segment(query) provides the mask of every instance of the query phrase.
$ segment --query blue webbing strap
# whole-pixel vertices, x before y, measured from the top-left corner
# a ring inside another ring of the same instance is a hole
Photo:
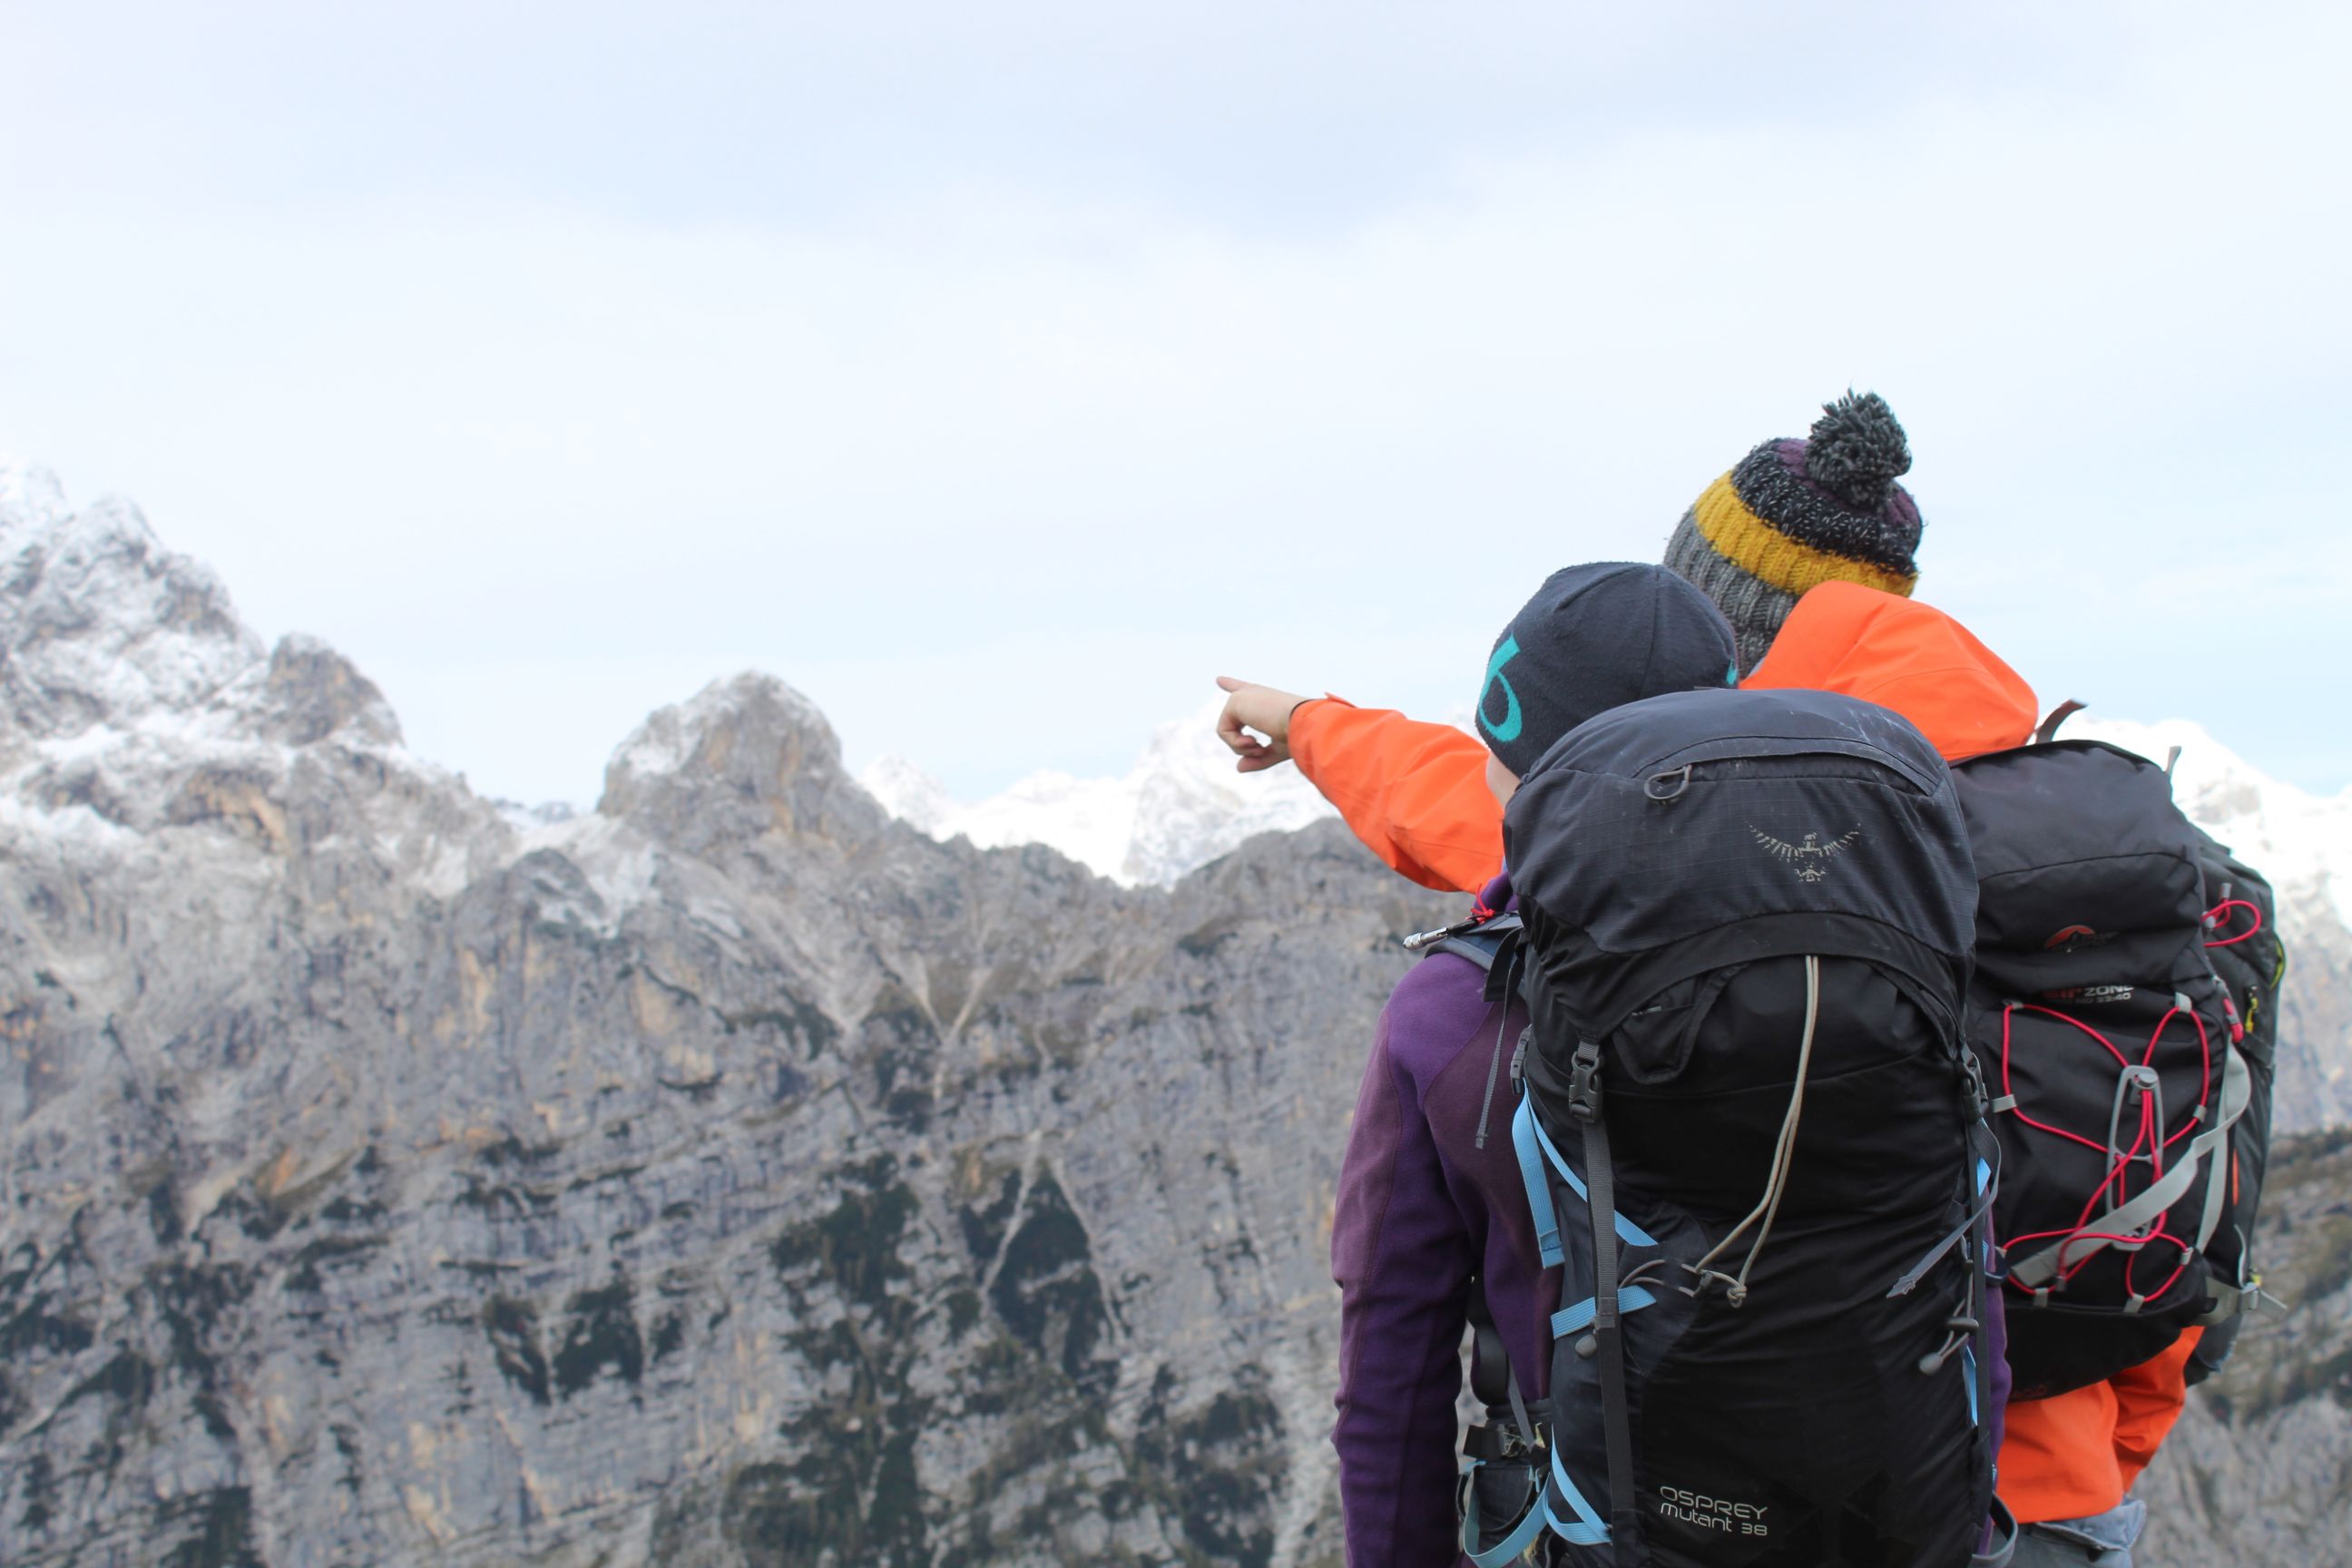
[[[1562,1261],[1558,1221],[1538,1155],[1548,1161],[1579,1198],[1590,1201],[1585,1183],[1566,1163],[1535,1117],[1531,1097],[1523,1092],[1513,1123],[1513,1137],[1523,1182],[1527,1185],[1543,1265],[1548,1268]],[[1658,1244],[1622,1212],[1614,1215],[1614,1227],[1618,1237],[1629,1246],[1648,1247]]]
[[[1582,1301],[1559,1310],[1551,1317],[1549,1325],[1552,1337],[1556,1340],[1582,1330],[1593,1321],[1597,1310],[1597,1299],[1588,1298]],[[1626,1313],[1655,1303],[1655,1297],[1643,1286],[1625,1286],[1620,1292],[1621,1313]]]
[[[1549,1268],[1562,1263],[1564,1257],[1559,1241],[1559,1223],[1543,1170],[1537,1140],[1541,1135],[1536,1125],[1531,1099],[1523,1092],[1512,1125],[1514,1145],[1533,1217],[1542,1268]]]
[[[1608,1543],[1611,1531],[1566,1474],[1556,1445],[1551,1458],[1552,1477],[1541,1510],[1552,1531],[1572,1544],[1591,1546]],[[1576,1517],[1573,1522],[1562,1520],[1554,1505],[1554,1494],[1566,1502]]]
[[[1518,1557],[1539,1535],[1547,1524],[1547,1513],[1538,1497],[1502,1542],[1483,1552],[1475,1549],[1481,1528],[1477,1507],[1475,1472],[1485,1461],[1472,1460],[1465,1474],[1471,1478],[1465,1489],[1462,1552],[1476,1568],[1496,1568]]]

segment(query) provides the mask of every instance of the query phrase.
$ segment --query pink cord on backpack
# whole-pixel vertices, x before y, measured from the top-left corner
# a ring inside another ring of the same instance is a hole
[[[2152,1181],[2164,1175],[2164,1152],[2203,1122],[2211,1092],[2212,1063],[2210,1032],[2194,1009],[2185,1010],[2197,1032],[2201,1056],[2200,1088],[2196,1111],[2178,1131],[2166,1138],[2158,1121],[2154,1099],[2142,1098],[2138,1125],[2130,1147],[2118,1155],[2112,1143],[2093,1140],[2027,1115],[2017,1104],[2011,1068],[2013,1014],[2021,1008],[2059,1019],[2097,1041],[2122,1067],[2134,1067],[2126,1054],[2101,1031],[2061,1010],[2033,1004],[2012,1003],[2003,1008],[2001,1075],[2003,1096],[2011,1101],[2009,1112],[2029,1126],[2111,1156],[2105,1176],[2087,1199],[2074,1227],[2010,1237],[2003,1246],[2011,1250],[2033,1240],[2060,1239],[2062,1244],[2059,1282],[2069,1281],[2095,1258],[2095,1250],[2070,1267],[2063,1265],[2064,1242],[2093,1240],[2119,1244],[2166,1242],[2179,1250],[2180,1260],[2171,1274],[2151,1292],[2137,1292],[2134,1278],[2139,1252],[2134,1251],[2125,1265],[2126,1290],[2144,1300],[2159,1297],[2178,1281],[2194,1255],[2194,1249],[2164,1228],[2170,1211],[2156,1215],[2147,1232],[2136,1237],[2088,1230],[2094,1211],[2113,1193],[2112,1209],[2128,1198],[2124,1183],[2133,1162],[2145,1154],[2150,1164]],[[2149,1037],[2138,1066],[2149,1068],[2163,1034],[2184,1010],[2176,1005],[2163,1015]],[[2035,1292],[2013,1279],[2010,1282],[2024,1295]],[[2243,900],[2227,900],[2221,910]]]
[[[2259,907],[2245,900],[2229,899],[2209,910],[2204,918],[2208,929],[2217,929],[2226,923],[2232,910],[2244,910],[2252,916],[2252,923],[2247,930],[2221,939],[2206,941],[2203,944],[2206,948],[2224,947],[2237,944],[2257,934],[2263,928],[2263,919]]]

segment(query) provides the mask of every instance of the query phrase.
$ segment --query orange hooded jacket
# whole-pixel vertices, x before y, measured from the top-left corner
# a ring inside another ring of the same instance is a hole
[[[1810,689],[1839,692],[1893,710],[1911,721],[1948,761],[2021,744],[2031,738],[2038,715],[2033,692],[2024,680],[1951,616],[1918,602],[1841,580],[1815,586],[1796,603],[1766,658],[1740,683],[1746,689]],[[1360,839],[1395,870],[1427,887],[1477,893],[1502,867],[1502,811],[1486,784],[1486,747],[1451,725],[1412,721],[1395,711],[1361,710],[1330,696],[1301,705],[1291,717],[1291,756]],[[2197,1334],[2192,1330],[2162,1356],[2105,1383],[2053,1398],[2009,1405],[2000,1475],[2001,1496],[2023,1523],[2081,1518],[2117,1506],[2177,1417],[2185,1398],[2184,1367]]]

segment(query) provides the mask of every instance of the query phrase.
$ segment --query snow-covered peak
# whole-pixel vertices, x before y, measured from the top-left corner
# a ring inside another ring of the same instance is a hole
[[[859,782],[893,815],[940,841],[962,836],[982,848],[1042,842],[1122,884],[1168,885],[1258,833],[1294,829],[1332,814],[1331,808],[1292,766],[1244,776],[1234,772],[1234,759],[1213,734],[1220,699],[1211,700],[1190,718],[1160,725],[1133,767],[1120,778],[1079,779],[1059,772],[1040,772],[979,805],[956,803],[938,782],[901,757],[885,757],[865,769]]]
[[[0,552],[13,550],[13,535],[50,527],[69,513],[61,482],[52,471],[5,454],[0,454]]]
[[[237,617],[226,591],[207,567],[163,549],[135,505],[109,498],[75,510],[47,471],[18,464],[0,471],[0,692],[15,722],[36,736],[69,737],[97,726],[129,727],[156,715],[190,713],[231,683],[266,665],[264,644]]]
[[[21,852],[26,844],[107,844],[124,834],[198,844],[216,826],[277,852],[362,853],[434,896],[449,896],[503,851],[514,835],[450,776],[406,753],[392,709],[373,684],[326,643],[296,633],[267,650],[208,567],[164,549],[135,505],[108,499],[76,509],[46,469],[0,463],[0,854]],[[331,821],[365,824],[365,841],[331,831],[313,837]],[[334,798],[350,815],[320,806]]]
[[[952,837],[952,830],[942,832],[951,816],[966,809],[953,800],[943,784],[902,756],[886,755],[874,761],[858,776],[858,782],[892,816],[931,837]]]

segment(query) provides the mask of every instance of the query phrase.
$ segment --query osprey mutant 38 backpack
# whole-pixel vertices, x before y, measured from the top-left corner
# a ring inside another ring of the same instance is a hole
[[[1513,1131],[1546,1264],[1562,1271],[1551,1336],[1543,1491],[1509,1539],[1465,1542],[1484,1568],[1551,1533],[1553,1560],[1583,1567],[1958,1568],[1973,1560],[1991,1506],[1988,1367],[1975,1353],[1998,1152],[1982,1122],[1984,1094],[1960,1026],[1974,930],[1975,880],[1965,828],[1946,765],[1915,728],[1886,710],[1823,692],[1706,690],[1655,698],[1601,714],[1558,743],[1526,778],[1506,814],[1507,854],[1526,928],[1518,952],[1532,1020],[1515,1072],[1523,1091]]]
[[[2276,987],[2283,964],[2268,885],[2187,819],[2175,805],[2164,767],[2098,741],[2057,741],[1973,758],[1954,769],[1978,869],[1977,964],[1969,1008],[1970,1039],[1994,1097],[1992,1120],[2005,1153],[1996,1219],[2006,1285],[2008,1353],[2018,1399],[2044,1397],[2098,1382],[2161,1352],[2190,1324],[2212,1324],[2216,1365],[2241,1313],[2260,1298],[2249,1247],[2267,1146]]]

